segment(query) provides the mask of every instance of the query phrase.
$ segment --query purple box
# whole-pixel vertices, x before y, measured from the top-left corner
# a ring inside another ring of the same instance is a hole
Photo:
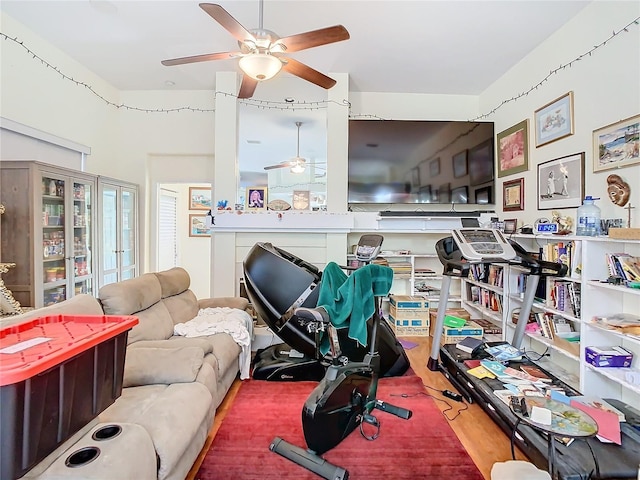
[[[587,362],[597,367],[630,367],[633,359],[633,353],[619,346],[595,347],[589,346],[585,348],[585,356]]]

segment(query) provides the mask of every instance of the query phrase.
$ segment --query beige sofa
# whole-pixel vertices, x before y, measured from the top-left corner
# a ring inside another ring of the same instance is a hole
[[[212,426],[216,409],[239,373],[241,356],[250,351],[252,319],[245,311],[248,303],[246,299],[237,297],[198,300],[189,288],[190,280],[188,273],[181,267],[162,272],[145,274],[133,279],[107,285],[101,288],[97,299],[87,295],[81,295],[55,305],[13,318],[11,323],[47,314],[88,314],[135,315],[140,321],[129,333],[124,370],[122,395],[93,422],[62,445],[50,456],[27,473],[24,478],[141,479],[184,479],[201,450]],[[243,336],[234,331],[190,338],[174,335],[174,325],[185,323],[197,316],[200,309],[228,307],[234,310],[218,309],[211,311],[228,312],[245,319],[245,328]],[[97,446],[101,452],[96,459],[86,464],[72,468],[64,465],[70,454],[89,445]],[[91,434],[107,424],[122,426],[122,434],[103,443],[95,442]],[[240,346],[233,337],[245,344]]]

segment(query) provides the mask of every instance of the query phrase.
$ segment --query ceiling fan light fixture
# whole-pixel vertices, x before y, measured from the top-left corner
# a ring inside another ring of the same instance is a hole
[[[297,162],[291,167],[290,172],[294,174],[299,174],[304,173],[305,169],[305,165],[301,163]]]
[[[258,81],[269,80],[279,73],[282,67],[282,62],[277,58],[269,54],[263,53],[256,53],[254,54],[246,55],[239,60],[239,66],[246,75]]]

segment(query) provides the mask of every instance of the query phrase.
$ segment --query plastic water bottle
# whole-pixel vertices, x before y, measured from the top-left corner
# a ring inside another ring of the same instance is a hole
[[[600,232],[600,219],[601,215],[599,207],[594,204],[595,200],[599,200],[599,198],[594,198],[590,196],[586,196],[581,207],[578,208],[577,212],[578,222],[576,231],[576,235],[587,236],[598,236]]]

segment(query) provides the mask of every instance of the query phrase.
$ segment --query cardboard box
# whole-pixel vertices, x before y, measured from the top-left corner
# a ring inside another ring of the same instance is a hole
[[[424,318],[404,318],[398,319],[391,315],[389,317],[389,323],[397,336],[429,336],[429,320],[428,316]]]
[[[446,310],[446,315],[450,315],[461,318],[469,322],[471,318],[469,312],[462,308],[451,308]],[[433,330],[435,326],[437,315],[437,309],[430,309],[429,313],[430,327],[430,336],[433,336]]]
[[[457,343],[468,336],[473,338],[482,339],[484,335],[483,328],[479,325],[472,321],[468,321],[466,326],[460,328],[444,327],[440,343],[443,344],[453,344]]]
[[[409,320],[416,319],[426,320],[425,324],[428,328],[429,320],[429,301],[421,297],[398,295],[390,295],[390,314],[396,319],[407,319]]]
[[[640,239],[640,228],[609,228],[608,233],[609,238],[618,239],[633,239],[637,240]]]
[[[633,353],[619,346],[611,346],[599,347],[589,346],[585,348],[585,357],[587,362],[597,367],[630,367],[633,359]]]

